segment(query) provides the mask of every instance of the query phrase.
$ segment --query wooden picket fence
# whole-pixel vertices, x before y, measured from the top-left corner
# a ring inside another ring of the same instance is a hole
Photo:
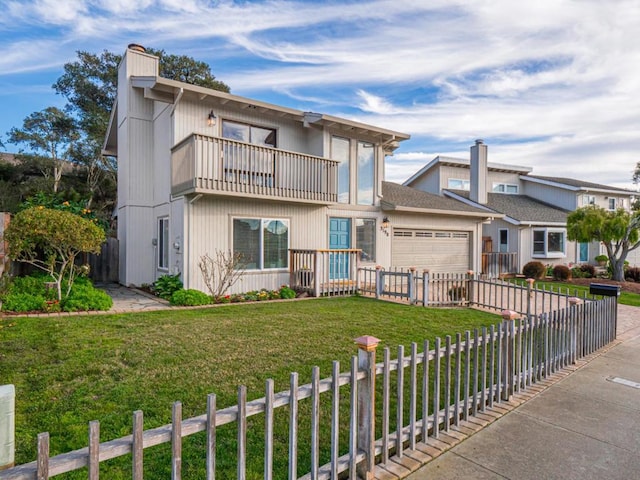
[[[1,480],[46,479],[62,473],[87,468],[89,480],[99,479],[101,463],[117,457],[131,455],[131,479],[143,479],[145,450],[156,445],[171,443],[171,475],[174,480],[182,479],[183,437],[206,431],[206,443],[201,455],[208,479],[216,479],[217,433],[220,426],[236,423],[237,457],[237,478],[255,477],[257,472],[247,472],[247,419],[258,414],[264,416],[264,466],[259,475],[266,479],[278,478],[303,479],[371,478],[394,457],[401,462],[406,452],[435,443],[441,435],[463,422],[492,409],[552,374],[609,343],[615,339],[617,300],[614,296],[598,300],[572,299],[568,306],[544,313],[524,315],[511,311],[505,312],[501,323],[435,340],[434,344],[424,341],[420,352],[416,343],[412,343],[407,356],[404,346],[399,346],[394,360],[388,347],[382,350],[382,362],[376,363],[377,339],[367,336],[357,339],[358,355],[352,357],[349,371],[340,373],[340,363],[334,362],[330,377],[321,379],[319,368],[313,367],[311,383],[299,386],[297,373],[291,373],[289,390],[274,394],[274,382],[267,379],[264,397],[247,402],[247,387],[238,387],[237,405],[217,410],[215,393],[208,396],[206,414],[183,420],[181,402],[174,403],[171,424],[147,430],[143,429],[143,412],[133,412],[132,435],[100,443],[100,422],[89,422],[88,447],[49,458],[49,433],[38,434],[38,456],[36,461],[0,472]],[[274,472],[274,414],[284,408],[288,416],[288,463],[286,472]],[[310,400],[310,442],[300,442],[300,401]],[[310,463],[299,465],[300,448],[308,448]],[[326,421],[331,432],[328,440],[319,431]],[[340,444],[340,429],[348,429],[348,442]],[[348,400],[348,415],[341,415],[341,400]],[[323,465],[319,460],[328,456],[331,460]]]

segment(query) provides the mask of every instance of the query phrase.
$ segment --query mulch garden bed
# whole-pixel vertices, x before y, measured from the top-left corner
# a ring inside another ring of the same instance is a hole
[[[621,291],[633,293],[640,294],[640,283],[632,282],[622,282],[614,281],[609,279],[595,278],[575,278],[570,280],[561,282],[566,283],[583,286],[588,286],[592,283],[597,283],[619,285],[621,286]]]

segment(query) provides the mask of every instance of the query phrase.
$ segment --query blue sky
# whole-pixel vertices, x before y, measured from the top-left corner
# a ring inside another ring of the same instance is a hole
[[[465,157],[477,137],[489,145],[489,161],[534,167],[533,174],[569,177],[635,189],[630,180],[640,148],[640,4],[635,0],[537,0],[531,3],[502,0],[241,1],[189,0],[0,0],[0,138],[32,112],[66,103],[50,89],[66,62],[75,60],[77,50],[122,52],[131,42],[208,62],[216,76],[230,85],[233,93],[299,109],[328,113],[412,134],[387,162],[387,180],[403,181],[438,154]]]

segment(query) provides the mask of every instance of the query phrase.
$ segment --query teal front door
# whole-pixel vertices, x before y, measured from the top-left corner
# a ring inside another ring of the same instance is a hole
[[[351,219],[345,218],[334,218],[330,218],[329,233],[329,249],[333,250],[340,249],[349,249],[351,246]],[[331,280],[349,278],[349,254],[336,252],[330,255],[329,267]]]

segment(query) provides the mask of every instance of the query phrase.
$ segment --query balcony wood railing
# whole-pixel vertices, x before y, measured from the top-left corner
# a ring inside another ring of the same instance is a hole
[[[172,172],[172,194],[177,195],[192,193],[209,193],[226,195],[255,196],[265,198],[285,199],[296,202],[329,204],[337,202],[337,162],[329,159],[267,147],[259,146],[227,139],[196,134],[192,134],[173,147],[171,164]]]
[[[518,256],[517,252],[484,252],[482,255],[482,274],[487,275],[494,278],[498,278],[505,275],[518,273]]]

